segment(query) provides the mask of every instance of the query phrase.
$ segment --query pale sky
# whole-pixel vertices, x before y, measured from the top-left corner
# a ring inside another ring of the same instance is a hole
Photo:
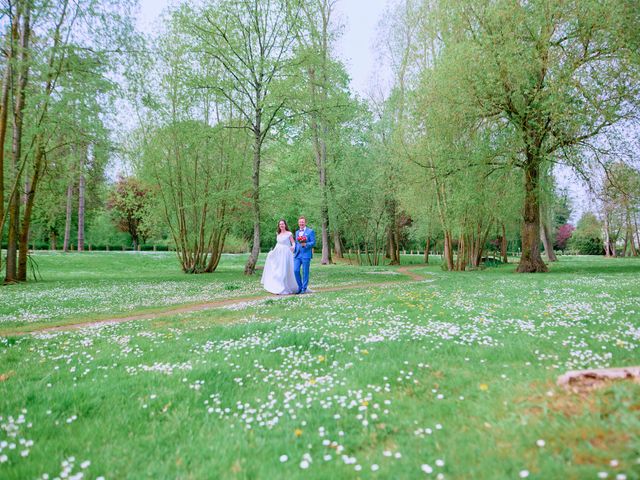
[[[366,96],[370,88],[370,81],[375,68],[377,57],[372,48],[376,37],[377,25],[383,14],[387,4],[393,4],[395,0],[338,0],[336,7],[337,19],[345,26],[343,35],[336,45],[337,54],[344,62],[351,77],[351,86],[353,91],[361,96]],[[141,8],[138,24],[140,29],[149,32],[157,27],[161,28],[159,21],[160,14],[167,6],[179,4],[179,0],[140,0]]]

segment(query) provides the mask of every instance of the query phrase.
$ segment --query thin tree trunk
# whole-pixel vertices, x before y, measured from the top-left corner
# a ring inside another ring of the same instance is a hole
[[[478,235],[474,249],[474,265],[476,268],[480,266],[484,252],[484,248],[491,228],[493,223],[493,220],[489,222],[489,223],[486,229],[482,232],[480,224],[478,230]]]
[[[34,169],[33,176],[29,184],[29,190],[25,192],[26,200],[19,240],[19,259],[17,277],[18,281],[27,281],[28,242],[30,227],[31,217],[35,200],[35,195],[42,171],[44,155],[44,149],[41,143],[39,136],[36,140],[36,152],[34,162]]]
[[[20,45],[19,58],[20,68],[14,113],[12,151],[12,170],[14,174],[16,185],[20,184],[19,174],[20,170],[22,138],[23,113],[29,72],[28,57],[28,51],[30,32],[30,2],[26,2],[24,16],[22,20],[22,30],[20,34]],[[20,209],[20,197],[17,191],[11,197],[9,205],[9,231],[5,282],[9,283],[17,281],[17,258],[19,233]]]
[[[397,243],[398,239],[397,231],[397,221],[396,217],[397,213],[397,206],[394,198],[386,201],[386,207],[388,219],[387,231],[388,245],[387,251],[390,259],[390,265],[400,265],[399,252],[399,247]]]
[[[631,216],[629,211],[629,207],[627,206],[626,218],[627,220],[627,229],[630,245],[630,255],[636,257],[638,253],[635,246],[635,242],[633,229],[633,225],[631,221]]]
[[[333,240],[334,246],[334,253],[337,259],[338,258],[344,258],[343,250],[342,248],[342,244],[338,230],[334,228],[332,231]]]
[[[7,34],[7,56],[5,60],[5,69],[3,75],[2,92],[0,96],[0,220],[3,220],[0,224],[0,269],[2,265],[3,258],[1,252],[1,244],[4,220],[5,216],[4,205],[4,148],[6,137],[6,132],[9,104],[8,100],[9,88],[11,81],[11,67],[14,50],[14,47],[18,34],[17,20],[13,22],[11,31]]]
[[[461,235],[458,240],[458,245],[456,259],[455,267],[456,271],[464,271],[466,268],[465,262],[466,258],[466,249],[464,237],[465,236]]]
[[[260,216],[259,193],[259,180],[261,157],[261,148],[262,134],[260,128],[260,113],[256,113],[256,127],[254,130],[254,140],[253,173],[252,177],[253,183],[252,199],[253,201],[253,213],[254,229],[252,249],[244,270],[244,275],[251,275],[255,273],[255,269],[260,251]]]
[[[624,247],[623,245],[622,256],[624,257],[629,256],[627,253],[628,248],[629,236],[628,231],[626,231],[625,234]]]
[[[635,218],[634,219],[635,231],[636,239],[638,246],[639,250],[640,248],[640,232],[638,228],[637,215],[633,217]]]
[[[68,252],[69,248],[71,225],[72,204],[73,200],[73,181],[69,180],[67,191],[66,206],[66,210],[65,231],[63,243],[63,252]]]
[[[453,254],[453,250],[452,245],[451,234],[449,231],[445,231],[444,244],[444,250],[443,254],[445,263],[448,271],[454,271]]]
[[[508,246],[506,236],[506,231],[504,223],[501,224],[502,229],[501,246],[501,254],[503,263],[508,263]]]
[[[548,225],[544,219],[541,215],[541,220],[540,237],[544,247],[547,257],[550,262],[555,262],[558,260],[553,249],[553,243],[550,237]]]
[[[609,232],[608,215],[605,211],[603,221],[604,244],[605,252],[605,257],[609,258],[610,256],[611,258],[611,249]]]
[[[329,222],[327,174],[327,149],[326,142],[327,130],[325,126],[320,129],[317,112],[311,112],[311,130],[316,164],[319,177],[319,184],[321,196],[321,204],[320,208],[321,218],[321,227],[322,249],[321,264],[325,265],[331,263],[331,256],[329,240]],[[317,109],[317,92],[316,88],[317,82],[316,75],[313,67],[308,68],[309,81],[311,92],[312,103]],[[322,94],[323,100],[326,95]],[[322,135],[319,133],[322,129]]]
[[[430,242],[430,236],[428,235],[426,239],[425,249],[424,256],[424,262],[425,264],[429,264]]]
[[[27,281],[27,275],[28,246],[32,212],[35,200],[35,195],[44,166],[45,154],[42,135],[36,133],[35,142],[35,151],[33,169],[33,175],[31,179],[27,178],[25,182],[24,204],[25,208],[19,235],[19,255],[17,273],[17,281]],[[50,54],[48,62],[49,71],[44,91],[44,101],[40,113],[40,117],[36,123],[39,128],[47,113],[49,98],[53,90],[54,80],[60,73],[62,66],[62,62],[58,65],[57,72],[53,70],[56,52],[60,42],[60,30],[66,14],[68,4],[68,0],[66,0],[56,26],[53,37],[54,41]],[[24,47],[26,50],[28,43],[28,37],[31,28],[28,24],[30,11],[30,3],[27,3],[24,27],[27,37]],[[28,66],[25,71],[28,75]]]
[[[88,148],[86,148],[80,153],[79,168],[78,199],[78,228],[77,237],[78,251],[84,251],[85,235],[85,161],[85,157],[88,153]]]
[[[540,230],[539,197],[538,185],[539,179],[539,165],[532,153],[527,152],[527,162],[524,173],[525,181],[525,193],[523,219],[522,234],[522,253],[519,264],[517,268],[517,273],[535,273],[548,271],[547,267],[543,261],[540,252]]]
[[[55,230],[52,229],[49,233],[49,248],[54,251],[57,250],[57,236]]]

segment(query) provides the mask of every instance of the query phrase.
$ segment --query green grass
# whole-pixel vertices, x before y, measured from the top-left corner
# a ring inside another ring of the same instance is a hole
[[[434,266],[420,268],[426,281],[249,302],[227,308],[68,332],[0,338],[0,479],[59,477],[67,464],[68,476],[84,471],[85,478],[367,478],[402,479],[406,478],[517,479],[525,469],[536,479],[595,478],[603,471],[611,478],[640,478],[640,386],[625,381],[591,393],[571,394],[555,386],[557,376],[571,368],[639,365],[640,313],[640,262],[635,259],[616,260],[565,258],[546,275],[516,275],[512,265],[466,273],[447,273]],[[240,282],[241,260],[227,262],[229,282]],[[78,264],[61,266],[57,282],[72,281]],[[157,275],[159,267],[138,264],[136,276]],[[352,270],[359,282],[387,276],[368,275],[365,268]],[[339,280],[351,281],[350,267],[334,267]],[[122,269],[140,259],[113,254]],[[323,269],[314,265],[312,273],[321,277]],[[19,287],[38,295],[37,287]]]
[[[260,284],[260,274],[249,277],[242,274],[247,255],[224,255],[216,272],[202,275],[185,275],[180,269],[174,253],[164,252],[98,252],[76,253],[42,252],[34,256],[42,281],[6,286],[0,289],[0,334],[32,330],[47,326],[54,326],[153,311],[167,307],[203,303],[233,297],[258,296],[264,294]],[[312,267],[311,286],[315,288],[365,282],[401,281],[402,276],[387,274],[371,275],[371,269],[337,265],[323,266],[315,262]],[[376,271],[386,271],[383,266]],[[262,263],[266,255],[261,255]]]

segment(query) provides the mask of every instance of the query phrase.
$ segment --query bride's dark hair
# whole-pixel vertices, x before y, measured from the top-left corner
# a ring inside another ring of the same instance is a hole
[[[280,222],[284,222],[285,227],[285,231],[290,231],[287,224],[286,220],[282,219],[280,219],[277,224],[277,228],[276,233],[278,236],[281,232],[280,231]]]

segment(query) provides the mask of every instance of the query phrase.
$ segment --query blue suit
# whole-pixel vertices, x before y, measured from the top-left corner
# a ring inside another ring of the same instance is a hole
[[[315,244],[315,233],[310,227],[305,227],[305,230],[297,230],[295,234],[294,268],[294,273],[299,289],[299,293],[305,293],[307,289],[309,281],[309,274],[310,264],[313,254],[312,249]],[[303,235],[307,237],[306,246],[302,246],[298,241],[298,237]],[[302,276],[300,272],[302,266]]]

